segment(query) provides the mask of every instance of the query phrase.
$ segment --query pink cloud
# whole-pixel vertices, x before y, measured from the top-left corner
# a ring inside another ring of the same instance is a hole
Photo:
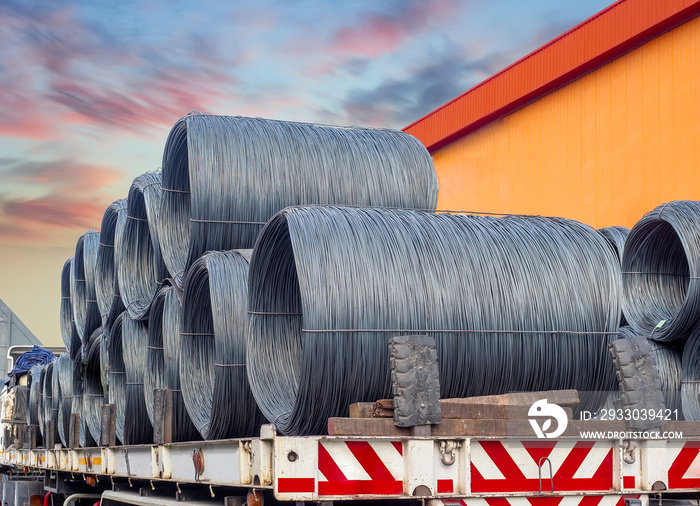
[[[39,225],[46,227],[55,227],[67,229],[74,228],[89,228],[100,222],[105,207],[91,200],[72,200],[63,195],[51,195],[45,197],[25,200],[21,199],[13,199],[5,201],[2,205],[4,214],[10,219],[17,219],[26,224]]]
[[[406,40],[425,30],[429,29],[435,22],[449,17],[458,6],[456,2],[449,0],[426,0],[401,3],[401,9],[391,16],[387,15],[369,14],[365,15],[358,24],[342,28],[336,32],[329,47],[329,52],[340,57],[361,57],[375,58],[398,49]]]

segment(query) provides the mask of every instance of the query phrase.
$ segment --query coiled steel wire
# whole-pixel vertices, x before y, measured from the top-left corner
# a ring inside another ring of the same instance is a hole
[[[246,358],[248,278],[250,250],[235,250],[226,252],[207,252],[191,266],[185,279],[182,304],[180,373],[184,400],[194,424],[205,439],[218,439],[257,435],[264,418],[255,401],[247,381]]]
[[[126,373],[122,351],[122,328],[123,320],[127,314],[124,310],[115,320],[109,332],[108,345],[109,377],[108,399],[110,404],[114,404],[116,412],[116,436],[123,444],[124,440],[125,415],[126,407]]]
[[[692,331],[685,344],[682,355],[682,368],[681,391],[682,409],[685,420],[696,421],[700,421],[700,325]]]
[[[147,412],[144,394],[144,380],[146,365],[147,335],[147,321],[132,319],[127,312],[123,316],[121,329],[123,362],[126,374],[125,393],[124,445],[151,443],[153,439],[153,429]]]
[[[90,432],[88,426],[86,413],[84,411],[84,374],[86,361],[89,353],[89,349],[101,333],[100,327],[92,333],[84,348],[88,348],[88,351],[83,350],[83,360],[74,360],[72,363],[72,393],[71,414],[79,414],[79,440],[78,442],[80,447],[92,447],[96,446],[95,441]]]
[[[97,273],[96,280],[96,291],[98,304],[103,324],[107,324],[107,318],[110,312],[115,294],[116,271],[115,254],[115,234],[118,229],[122,232],[127,219],[127,199],[120,199],[112,203],[105,211],[103,215],[100,232],[100,241],[98,249],[96,268]]]
[[[99,361],[101,386],[105,396],[105,402],[109,403],[109,375],[110,371],[109,350],[109,346],[110,327],[103,327],[103,333],[100,340]]]
[[[629,229],[622,226],[613,226],[599,229],[599,231],[608,241],[608,242],[613,248],[621,264],[624,251],[624,246],[626,239],[629,234]],[[625,326],[628,324],[623,312],[621,317],[620,326]]]
[[[80,345],[80,338],[75,325],[71,300],[71,278],[74,277],[74,257],[70,257],[64,264],[61,276],[61,294],[60,317],[60,327],[62,339],[65,347],[69,353]]]
[[[436,173],[429,153],[417,139],[403,132],[392,130],[318,125],[253,118],[191,114],[177,121],[169,134],[163,154],[163,195],[161,219],[159,226],[165,261],[178,286],[182,286],[186,269],[206,251],[252,248],[262,227],[274,213],[288,206],[302,204],[336,204],[431,209],[436,207],[438,185]]]
[[[156,226],[161,200],[161,171],[143,173],[134,179],[128,193],[126,222],[120,240],[114,242],[119,248],[117,252],[117,269],[120,294],[129,316],[134,319],[146,319],[151,302],[167,273],[163,260]]]
[[[93,331],[101,325],[101,317],[97,303],[96,289],[95,285],[96,279],[96,273],[97,253],[101,235],[93,229],[81,235],[77,242],[71,275],[71,299],[75,324],[81,342],[86,343]],[[71,355],[75,357],[73,349]]]
[[[58,421],[58,395],[60,395],[60,390],[56,379],[56,398],[54,395],[54,371],[56,360],[46,365],[46,370],[42,382],[42,386],[44,414],[40,429],[45,440],[53,439],[55,441],[57,437]],[[47,424],[50,420],[54,422],[54,432],[53,437],[46,432]]]
[[[623,281],[623,311],[630,326],[642,335],[649,335],[651,339],[662,341],[685,339],[700,320],[700,313],[697,309],[700,305],[700,202],[690,201],[674,201],[659,206],[645,215],[631,230],[626,242],[622,261]]]
[[[38,387],[39,389],[37,407],[37,423],[39,426],[40,433],[43,438],[46,418],[45,415],[44,388],[46,375],[49,364],[45,364],[42,366],[41,374],[39,378],[39,383]]]
[[[630,231],[627,227],[621,226],[612,226],[599,229],[599,231],[608,241],[615,251],[621,262],[623,257],[625,243]]]
[[[101,426],[102,406],[107,403],[107,399],[102,383],[102,361],[101,352],[103,348],[104,336],[103,329],[98,329],[99,334],[91,339],[90,347],[87,356],[82,380],[83,382],[83,415],[90,434],[95,442],[99,442],[101,438]]]
[[[39,414],[43,408],[42,403],[41,376],[44,369],[44,365],[36,365],[31,367],[28,376],[29,397],[28,401],[27,418],[27,423],[33,425],[39,425],[40,421]],[[37,436],[38,439],[37,444],[41,444],[41,437],[39,433]]]
[[[683,342],[664,343],[652,340],[646,336],[642,336],[629,326],[622,326],[619,331],[620,338],[641,337],[647,338],[652,349],[652,355],[655,359],[664,398],[665,408],[678,411],[679,415],[676,419],[682,419],[682,406],[681,395],[682,373],[682,364]]]
[[[155,424],[155,417],[154,394],[156,389],[166,388],[172,390],[172,441],[192,441],[200,438],[198,431],[192,422],[184,404],[180,382],[180,336],[181,304],[177,288],[173,287],[169,278],[155,297],[151,306],[148,331],[147,365],[144,381],[144,391],[147,409],[151,422]]]
[[[403,210],[318,206],[286,208],[270,220],[257,241],[250,266],[247,368],[251,388],[262,411],[285,434],[324,433],[327,417],[347,415],[350,403],[385,398],[391,394],[387,344],[390,336],[423,333],[436,337],[442,398],[570,388],[597,393],[583,399],[579,408],[593,410],[602,404],[615,379],[607,344],[616,337],[620,318],[619,297],[621,286],[619,263],[603,237],[585,224],[559,218],[466,216]]]
[[[53,396],[58,397],[58,426],[57,428],[60,439],[64,447],[69,447],[69,439],[70,417],[72,408],[73,396],[72,388],[73,386],[73,362],[68,354],[61,354],[54,362],[53,389]]]

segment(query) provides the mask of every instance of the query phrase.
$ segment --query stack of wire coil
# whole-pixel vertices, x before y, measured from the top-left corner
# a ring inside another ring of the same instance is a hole
[[[700,202],[690,201],[674,201],[659,206],[648,213],[634,225],[625,243],[622,265],[624,294],[623,299],[623,311],[630,326],[637,332],[658,341],[685,340],[700,320],[700,220]]]
[[[126,199],[119,199],[111,204],[105,211],[103,215],[100,232],[100,241],[97,254],[96,273],[96,291],[99,310],[102,318],[102,323],[106,324],[116,296],[115,290],[116,274],[115,251],[115,232],[122,229],[126,220],[126,212],[127,203]],[[119,313],[124,309],[117,309]]]
[[[70,257],[64,264],[61,276],[61,294],[60,317],[60,327],[62,339],[65,347],[68,353],[80,346],[80,338],[75,325],[71,300],[71,281],[72,271],[74,267],[74,257]]]
[[[109,379],[109,384],[108,395],[109,403],[115,405],[116,417],[116,436],[123,444],[124,440],[125,414],[126,402],[126,374],[122,350],[122,325],[127,311],[123,311],[115,320],[109,332],[108,345]]]
[[[77,242],[71,275],[71,300],[76,329],[82,343],[86,343],[93,331],[101,325],[101,316],[97,303],[96,286],[95,288],[97,255],[100,239],[100,234],[93,229],[81,235]],[[72,345],[70,354],[74,359],[77,355]]]
[[[195,440],[200,438],[198,431],[192,422],[184,403],[180,379],[180,336],[181,304],[178,290],[168,279],[156,296],[152,304],[149,318],[147,360],[146,374],[144,380],[144,389],[146,404],[151,422],[155,425],[155,408],[154,395],[156,389],[168,389],[172,391],[172,438],[174,442]]]
[[[93,333],[93,335],[90,340],[88,351],[84,365],[82,381],[83,393],[83,407],[81,421],[83,417],[88,430],[93,440],[97,442],[101,441],[101,434],[102,406],[106,403],[106,399],[102,383],[102,374],[101,367],[102,361],[100,356],[104,333],[101,327]]]
[[[180,288],[187,269],[207,251],[252,248],[264,224],[279,210],[292,205],[320,203],[425,209],[436,209],[438,187],[437,176],[429,153],[417,139],[401,131],[351,127],[339,127],[253,118],[191,114],[176,122],[166,142],[163,158],[163,192],[160,234],[165,263]]]
[[[235,251],[224,252],[208,252],[195,262],[188,271],[183,292],[181,331],[181,381],[184,400],[188,411],[201,435],[206,439],[218,439],[258,435],[264,416],[257,406],[247,381],[246,356],[249,250]]]
[[[157,233],[158,216],[161,200],[161,171],[143,173],[134,179],[128,193],[126,222],[122,231],[122,237],[115,243],[119,248],[116,254],[119,259],[117,267],[120,294],[129,316],[133,319],[147,319],[151,302],[167,273],[162,257],[160,244]]]
[[[616,381],[607,345],[618,336],[621,284],[619,262],[604,238],[588,225],[558,218],[468,216],[401,210],[323,206],[288,207],[270,220],[260,235],[250,264],[247,369],[252,392],[266,417],[284,434],[325,433],[327,418],[346,415],[350,403],[385,398],[391,394],[387,343],[391,336],[423,333],[436,337],[442,398],[497,394],[513,391],[572,389],[595,393],[582,400],[580,409],[593,411],[602,404]]]
[[[62,354],[54,361],[53,390],[53,396],[58,397],[58,434],[64,447],[69,447],[69,437],[70,421],[73,399],[72,386],[73,388],[73,362],[68,354]]]
[[[123,443],[128,445],[135,444],[151,443],[153,439],[153,428],[149,419],[145,401],[144,388],[144,379],[146,367],[147,330],[147,321],[132,319],[126,311],[122,319],[121,330],[122,353],[125,373],[125,400],[124,411],[125,415]]]

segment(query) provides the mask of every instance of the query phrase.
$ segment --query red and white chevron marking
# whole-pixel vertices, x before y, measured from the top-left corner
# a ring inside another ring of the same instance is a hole
[[[542,478],[541,486],[543,491],[551,491],[549,463],[541,459],[547,458],[551,464],[554,491],[609,491],[613,485],[613,455],[612,444],[608,441],[544,441],[487,440],[471,442],[471,493],[480,493],[535,492],[540,490],[539,469],[538,463],[542,462],[541,474]]]
[[[403,495],[403,481],[404,465],[401,441],[320,441],[318,447],[318,496],[345,496],[362,494],[385,495]]]
[[[668,472],[668,490],[681,489],[695,489],[700,488],[700,441],[689,441],[684,444],[676,448],[669,447],[668,451],[673,452]]]
[[[637,498],[640,496],[598,495],[590,495],[582,496],[578,495],[573,496],[521,497],[508,497],[472,498],[451,500],[443,499],[442,502],[444,506],[624,506],[624,498]]]

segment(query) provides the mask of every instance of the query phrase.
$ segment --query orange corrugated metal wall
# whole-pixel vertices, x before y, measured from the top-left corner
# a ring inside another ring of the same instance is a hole
[[[700,200],[700,19],[695,18],[566,86],[501,119],[497,120],[438,150],[433,155],[440,183],[438,209],[562,216],[582,221],[596,227],[623,225],[630,227],[646,212],[663,202],[680,199]]]

